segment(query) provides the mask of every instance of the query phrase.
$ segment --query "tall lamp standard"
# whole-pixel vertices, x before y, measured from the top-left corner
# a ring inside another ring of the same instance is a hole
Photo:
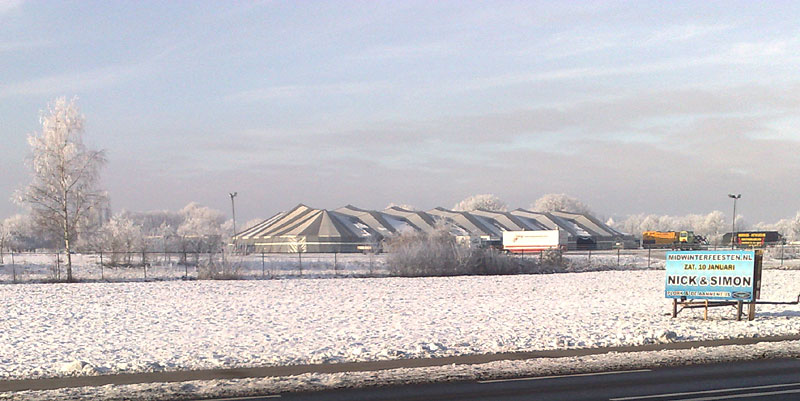
[[[232,208],[233,228],[233,235],[237,234],[236,233],[236,226],[235,207],[235,203],[234,199],[238,194],[238,192],[232,192],[234,193],[229,193],[229,195],[231,199]]]
[[[733,199],[733,217],[732,222],[731,243],[731,249],[735,248],[734,247],[734,241],[736,230],[735,231],[736,209],[736,204],[737,200],[741,198],[741,194],[728,194],[728,197]]]

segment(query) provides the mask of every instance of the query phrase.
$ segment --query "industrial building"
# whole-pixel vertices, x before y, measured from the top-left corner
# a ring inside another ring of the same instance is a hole
[[[363,209],[350,205],[333,210],[317,209],[301,204],[288,211],[280,213],[235,235],[233,241],[250,252],[281,253],[295,253],[299,252],[326,253],[379,252],[384,239],[405,231],[431,232],[440,227],[446,228],[461,242],[474,244],[497,244],[501,242],[503,231],[562,230],[568,234],[568,249],[610,249],[616,247],[635,248],[639,244],[632,235],[619,232],[590,215],[565,212],[545,213],[519,209],[508,212],[480,210],[467,212],[450,210],[440,207],[427,211],[409,210],[394,206],[381,211]]]

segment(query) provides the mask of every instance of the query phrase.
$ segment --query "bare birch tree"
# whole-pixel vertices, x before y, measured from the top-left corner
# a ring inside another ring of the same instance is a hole
[[[100,189],[98,181],[100,168],[106,163],[104,152],[87,149],[83,142],[84,117],[80,113],[75,99],[68,101],[63,97],[55,100],[41,116],[42,131],[31,135],[27,138],[33,152],[29,162],[32,169],[32,182],[15,196],[17,203],[29,206],[34,223],[42,229],[58,235],[63,244],[67,259],[67,281],[73,281],[71,252],[73,245],[90,216],[105,202],[106,197],[105,192]]]

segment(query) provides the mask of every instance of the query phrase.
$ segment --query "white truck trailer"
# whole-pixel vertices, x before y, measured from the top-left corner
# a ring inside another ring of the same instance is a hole
[[[546,250],[557,250],[566,251],[567,247],[568,235],[566,231],[560,230],[541,230],[537,231],[503,231],[503,249],[509,252],[515,253],[540,252]]]

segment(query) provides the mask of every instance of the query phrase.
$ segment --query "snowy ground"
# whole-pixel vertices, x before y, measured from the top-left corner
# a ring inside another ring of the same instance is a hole
[[[0,378],[40,377],[73,374],[125,372],[371,360],[511,351],[642,344],[667,341],[792,334],[800,331],[800,307],[780,305],[759,307],[756,321],[735,322],[733,308],[712,309],[710,321],[702,321],[700,310],[687,311],[674,320],[669,317],[670,303],[663,298],[664,272],[652,270],[533,275],[433,278],[394,278],[156,282],[1,285],[0,290],[4,313],[0,317]],[[800,271],[771,270],[764,273],[763,299],[792,301],[800,291]]]
[[[354,372],[331,374],[306,374],[286,377],[196,381],[176,383],[154,383],[127,385],[109,385],[98,387],[71,388],[48,391],[27,391],[11,393],[0,393],[0,400],[11,399],[18,401],[103,399],[109,401],[135,400],[148,401],[177,400],[191,400],[214,397],[226,397],[271,394],[294,391],[319,391],[331,389],[460,380],[484,380],[511,377],[558,375],[588,372],[648,368],[655,366],[682,366],[694,364],[767,358],[781,358],[800,357],[800,342],[762,343],[745,346],[728,346],[676,351],[665,351],[634,353],[617,353],[582,357],[503,361],[474,365],[454,365],[437,367],[389,370],[373,372]]]

